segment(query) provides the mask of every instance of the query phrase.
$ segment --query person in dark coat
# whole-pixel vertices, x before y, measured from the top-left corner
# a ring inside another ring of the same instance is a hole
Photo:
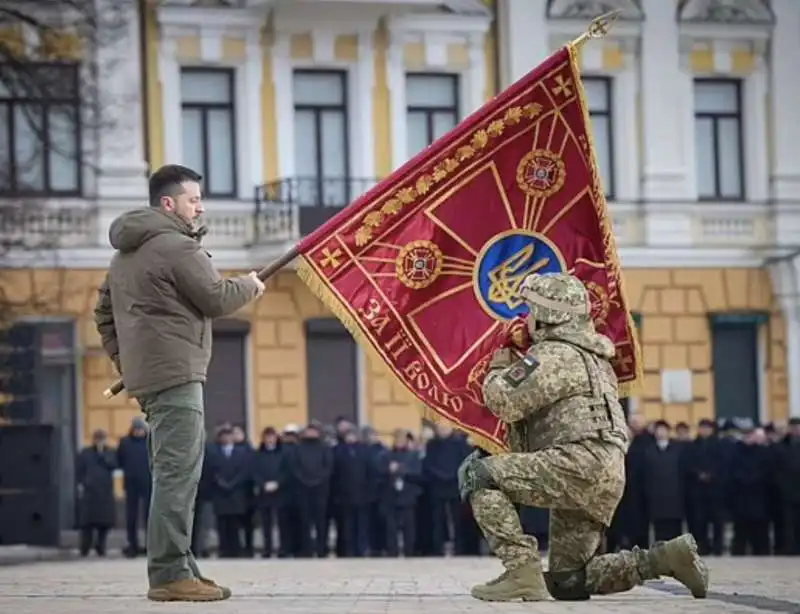
[[[252,456],[252,466],[251,470],[257,507],[260,518],[263,538],[263,547],[262,558],[270,558],[275,552],[273,541],[274,532],[278,525],[278,521],[284,497],[284,493],[281,487],[282,473],[282,451],[276,430],[272,427],[267,427],[263,432],[260,446]]]
[[[294,424],[289,424],[284,427],[279,439],[281,450],[282,462],[280,466],[280,486],[283,496],[282,504],[279,510],[278,517],[279,534],[280,540],[278,554],[279,558],[299,557],[302,531],[302,527],[297,488],[297,481],[291,467],[294,451],[298,443],[299,427]]]
[[[421,492],[417,502],[416,517],[416,538],[415,555],[420,556],[429,556],[433,555],[431,488],[425,472],[425,464],[424,460],[427,454],[428,443],[434,438],[434,431],[432,426],[424,424],[421,430],[419,441],[409,440],[409,445],[419,456],[423,471],[421,478]]]
[[[138,533],[138,527],[140,514],[143,521],[143,526],[146,531],[150,504],[152,481],[150,470],[147,437],[147,426],[145,421],[138,418],[133,420],[129,434],[121,439],[117,448],[117,466],[123,472],[126,509],[126,520],[127,546],[124,552],[130,558],[135,557],[143,551],[139,546]]]
[[[625,459],[626,482],[623,494],[608,532],[607,549],[611,553],[621,549],[630,549],[634,546],[644,549],[649,548],[649,518],[647,503],[646,481],[645,477],[646,465],[645,461],[646,453],[654,444],[654,439],[646,428],[646,422],[642,416],[634,414],[629,418],[629,427],[631,435],[631,443]]]
[[[326,557],[328,549],[328,500],[333,463],[333,454],[331,449],[321,438],[321,429],[315,424],[309,424],[303,431],[298,443],[287,456],[287,466],[294,485],[299,515],[300,531],[299,556],[309,558],[315,553],[320,558]]]
[[[769,555],[768,515],[767,500],[771,466],[771,459],[764,431],[760,428],[754,428],[745,436],[744,441],[738,443],[731,468],[730,495],[734,532],[731,548],[731,554],[740,556],[750,554],[756,556]]]
[[[244,546],[243,555],[246,557],[254,557],[254,539],[256,507],[256,499],[251,475],[248,473],[243,485],[245,489],[247,502],[245,514],[241,517],[241,532],[244,538]],[[247,455],[247,464],[249,468],[251,464],[251,460],[254,450],[248,439],[244,429],[241,425],[233,425],[232,430],[234,445],[245,451]]]
[[[445,545],[449,532],[453,540],[454,544],[458,543],[461,530],[461,501],[458,489],[457,472],[462,461],[470,452],[466,439],[454,433],[451,427],[440,424],[435,427],[435,437],[428,443],[423,465],[423,469],[430,495],[433,550],[434,555],[443,556],[445,552]]]
[[[374,483],[375,466],[373,462],[373,456],[367,445],[361,442],[354,428],[344,433],[344,439],[333,448],[333,469],[331,483],[331,491],[333,495],[333,503],[337,510],[337,530],[341,535],[342,557],[362,557],[366,555],[369,547],[369,512],[370,494],[369,489]]]
[[[81,533],[80,544],[80,554],[86,557],[93,546],[98,556],[105,556],[107,535],[115,523],[115,505],[113,473],[116,468],[116,455],[114,450],[108,447],[106,433],[102,429],[93,432],[92,445],[85,448],[78,454],[76,466],[76,478],[78,501],[78,516]]]
[[[411,447],[408,432],[401,429],[394,432],[393,447],[379,458],[378,471],[381,477],[380,482],[379,500],[386,533],[384,540],[387,556],[398,557],[400,550],[398,536],[402,537],[402,550],[406,558],[414,556],[416,545],[416,503],[422,491],[421,484],[422,463],[418,452]]]
[[[654,427],[654,444],[645,451],[645,489],[649,514],[653,525],[655,541],[667,541],[681,535],[684,516],[684,487],[682,453],[684,445],[671,440],[671,427],[665,420],[658,420]]]
[[[789,432],[778,445],[777,443],[776,462],[777,471],[776,476],[781,491],[781,501],[784,507],[784,521],[785,541],[783,549],[787,555],[800,556],[800,418],[792,418],[789,422]]]
[[[248,505],[248,491],[250,454],[246,449],[235,444],[232,429],[226,426],[219,430],[212,461],[212,501],[217,523],[220,558],[237,558],[243,555],[242,531],[245,527],[244,520]]]
[[[374,469],[371,474],[371,484],[367,487],[368,509],[369,554],[373,557],[381,556],[387,550],[385,519],[382,506],[381,493],[384,488],[384,477],[377,469],[382,463],[388,452],[386,445],[382,442],[377,432],[372,427],[366,426],[362,428],[361,438],[369,450],[372,465]]]
[[[718,556],[722,555],[724,547],[724,511],[726,472],[719,441],[715,432],[715,422],[705,419],[699,422],[697,436],[686,449],[684,466],[685,472],[689,530],[695,538],[701,555],[712,554]]]

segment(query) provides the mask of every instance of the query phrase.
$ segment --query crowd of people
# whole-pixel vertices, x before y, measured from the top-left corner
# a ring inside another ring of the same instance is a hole
[[[324,557],[481,555],[488,551],[468,506],[459,500],[456,469],[473,448],[468,438],[446,426],[424,427],[419,435],[397,430],[389,447],[368,427],[359,430],[343,418],[330,427],[314,424],[265,429],[258,444],[252,446],[241,426],[221,425],[206,450],[196,504],[192,549],[201,556],[209,556],[215,530],[218,557]],[[704,555],[800,555],[800,420],[761,427],[730,421],[718,425],[701,420],[693,437],[687,424],[646,423],[638,415],[630,419],[632,440],[627,459],[627,487],[607,536],[607,552],[634,546],[646,548],[655,540],[669,540],[688,528]],[[96,432],[92,444],[80,453],[77,466],[78,504],[82,554],[105,554],[106,533],[114,524],[113,470],[124,472],[128,557],[143,552],[138,536],[149,506],[150,480],[145,423],[135,419],[129,434],[120,440],[116,451],[108,446],[106,433]],[[523,507],[521,515],[526,532],[536,536],[542,549],[547,549],[548,511]]]

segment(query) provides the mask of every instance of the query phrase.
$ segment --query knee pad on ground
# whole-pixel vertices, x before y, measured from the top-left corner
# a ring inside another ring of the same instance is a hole
[[[579,601],[588,600],[591,594],[587,585],[586,570],[584,568],[577,570],[564,571],[556,572],[546,572],[544,575],[548,590],[551,595],[555,600],[566,601]]]

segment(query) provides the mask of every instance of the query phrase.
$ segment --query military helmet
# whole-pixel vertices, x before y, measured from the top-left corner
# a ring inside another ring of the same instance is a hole
[[[529,307],[532,318],[539,322],[552,325],[562,324],[581,316],[587,317],[592,313],[588,293],[583,283],[575,276],[565,273],[530,274],[522,283],[519,291],[520,295]]]

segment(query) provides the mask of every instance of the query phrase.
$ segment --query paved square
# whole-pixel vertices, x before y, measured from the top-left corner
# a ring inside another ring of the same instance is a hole
[[[172,613],[190,612],[312,614],[395,614],[519,612],[571,612],[635,614],[724,612],[728,614],[770,612],[800,613],[800,559],[711,559],[712,592],[706,600],[694,600],[677,585],[663,580],[623,595],[593,599],[589,602],[487,604],[470,598],[469,587],[500,572],[497,559],[423,559],[289,560],[205,561],[202,566],[206,574],[233,589],[234,595],[229,601],[212,604],[158,604],[145,600],[145,560],[89,560],[0,567],[0,614],[76,614],[168,611]]]

